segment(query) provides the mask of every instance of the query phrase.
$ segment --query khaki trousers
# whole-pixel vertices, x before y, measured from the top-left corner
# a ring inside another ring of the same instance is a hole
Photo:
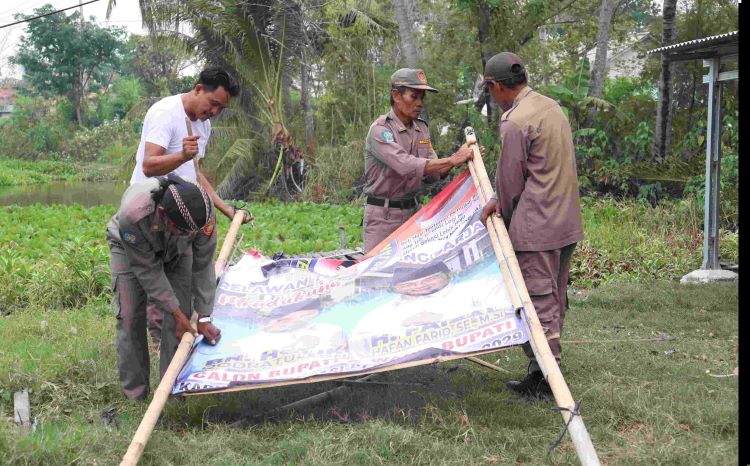
[[[125,396],[131,399],[145,399],[149,393],[150,362],[147,341],[147,328],[148,324],[147,309],[147,295],[130,268],[124,249],[118,244],[109,241],[110,255],[110,266],[114,296],[113,301],[113,310],[116,320],[116,333],[115,338],[120,384]],[[180,304],[180,309],[189,319],[191,308],[192,249],[188,248],[182,256],[163,267],[173,290]],[[160,346],[160,378],[164,374],[176,351],[178,344],[175,331],[175,323],[172,314],[156,308],[162,317],[162,326]]]
[[[568,306],[567,289],[570,266],[570,260],[576,245],[576,243],[561,248],[547,251],[515,251],[516,256],[529,294],[547,338],[551,350],[559,366],[561,360],[561,347],[560,342],[566,310]],[[539,366],[534,357],[530,344],[526,342],[523,346],[524,351],[531,361],[529,372],[540,371]]]
[[[409,209],[390,208],[366,204],[364,214],[363,229],[365,249],[366,254],[402,225],[416,213],[420,206]]]

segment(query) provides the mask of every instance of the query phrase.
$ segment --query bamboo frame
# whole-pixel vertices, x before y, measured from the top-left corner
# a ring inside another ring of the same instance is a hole
[[[176,352],[159,384],[139,426],[120,464],[122,466],[131,466],[137,464],[151,435],[161,413],[168,399],[177,376],[190,352],[196,336],[189,332],[183,334]],[[215,263],[215,270],[217,277],[221,275],[226,266],[234,242],[244,217],[244,211],[240,210],[236,212],[219,254],[219,257]]]
[[[574,444],[581,463],[586,466],[598,466],[600,463],[592,442],[580,415],[571,414],[576,410],[575,402],[550,349],[547,339],[525,285],[521,271],[505,226],[500,217],[492,215],[488,218],[487,227],[492,245],[507,283],[514,308],[521,311],[522,320],[526,326],[534,356],[550,386],[555,399]],[[465,130],[466,142],[472,143],[473,158],[468,165],[481,205],[485,205],[494,191],[482,159],[473,128],[467,126]]]

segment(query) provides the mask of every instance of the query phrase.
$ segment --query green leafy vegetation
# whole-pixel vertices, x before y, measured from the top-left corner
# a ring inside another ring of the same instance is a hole
[[[49,309],[70,309],[93,303],[102,303],[109,299],[108,251],[105,239],[105,225],[116,209],[112,206],[95,207],[34,205],[27,207],[9,206],[0,208],[4,226],[0,246],[0,269],[6,279],[0,280],[0,313],[9,314],[34,306]],[[655,207],[644,201],[623,201],[584,198],[583,208],[585,239],[578,245],[571,267],[572,287],[586,289],[610,282],[649,282],[653,280],[676,280],[690,271],[700,267],[702,255],[702,217],[692,201],[665,201]],[[239,250],[255,249],[268,256],[278,252],[293,255],[339,249],[339,226],[344,226],[347,248],[361,247],[361,207],[350,205],[275,202],[251,204],[251,210],[256,217],[254,227],[244,226],[238,241]],[[738,262],[738,233],[721,230],[721,260],[731,263]],[[218,222],[221,239],[230,221],[221,215]]]

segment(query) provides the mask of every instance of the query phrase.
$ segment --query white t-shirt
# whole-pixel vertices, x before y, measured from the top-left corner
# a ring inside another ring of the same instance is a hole
[[[154,143],[166,149],[165,155],[182,151],[182,139],[188,136],[185,120],[186,116],[180,93],[160,100],[150,107],[145,116],[141,137],[136,156],[136,165],[130,180],[130,184],[142,181],[148,178],[143,172],[143,164],[146,142]],[[211,130],[210,120],[200,121],[191,121],[193,135],[199,135],[198,143],[199,151],[196,157],[202,159],[205,155],[205,148],[209,138]],[[171,172],[187,180],[197,182],[197,177],[194,162],[191,160],[182,164]]]

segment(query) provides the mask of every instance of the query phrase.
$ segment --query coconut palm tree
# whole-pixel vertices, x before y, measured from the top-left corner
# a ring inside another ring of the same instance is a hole
[[[271,176],[265,192],[270,192],[280,173],[284,173],[283,181],[291,181],[292,190],[300,191],[299,181],[286,179],[295,174],[299,177],[305,152],[296,146],[284,123],[284,116],[289,110],[288,90],[298,67],[300,53],[309,41],[303,1],[243,0],[235,2],[192,0],[139,0],[144,25],[157,43],[196,53],[208,64],[222,66],[239,84],[239,95],[233,108],[222,114],[214,127],[217,136],[235,139],[234,143],[215,166],[222,166],[223,176],[218,189],[222,197],[242,198],[259,186],[259,181]],[[268,141],[265,152],[258,154],[259,145],[253,142],[256,137]],[[109,0],[107,17],[116,5],[116,0]]]

